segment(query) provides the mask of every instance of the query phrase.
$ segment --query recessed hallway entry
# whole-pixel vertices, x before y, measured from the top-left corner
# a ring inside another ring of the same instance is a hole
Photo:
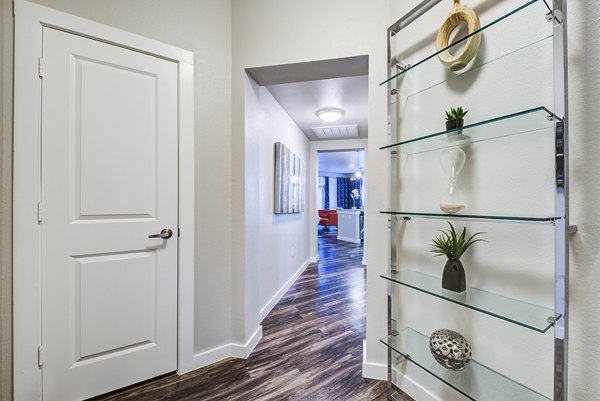
[[[263,338],[247,360],[231,359],[181,376],[171,375],[98,398],[93,401],[152,401],[156,400],[241,401],[386,401],[386,383],[362,378],[361,368],[362,358],[362,342],[365,336],[365,270],[361,264],[363,253],[362,245],[337,241],[334,234],[319,235],[319,262],[309,266],[263,322]]]

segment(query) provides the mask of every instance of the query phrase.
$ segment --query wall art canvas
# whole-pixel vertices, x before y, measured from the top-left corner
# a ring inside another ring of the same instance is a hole
[[[274,214],[300,213],[304,211],[304,181],[302,169],[303,165],[300,158],[288,148],[280,142],[275,142],[275,173],[274,210]]]

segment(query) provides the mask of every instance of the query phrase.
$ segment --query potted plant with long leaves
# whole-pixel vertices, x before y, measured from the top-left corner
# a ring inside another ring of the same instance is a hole
[[[463,106],[460,106],[456,108],[452,108],[444,113],[446,113],[446,130],[456,130],[447,135],[462,135],[462,129],[456,129],[464,127],[464,118],[468,112],[467,110],[463,110]]]
[[[460,260],[463,254],[476,242],[485,241],[484,239],[477,238],[483,232],[478,232],[468,237],[466,228],[465,227],[459,235],[453,225],[449,222],[450,229],[440,230],[441,234],[434,238],[429,251],[435,254],[435,256],[446,256],[448,260],[444,268],[442,276],[442,288],[459,293],[466,291],[466,278],[464,268]]]

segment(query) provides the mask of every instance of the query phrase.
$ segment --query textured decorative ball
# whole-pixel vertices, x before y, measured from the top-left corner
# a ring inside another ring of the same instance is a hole
[[[461,370],[465,368],[470,361],[471,357],[471,347],[465,337],[454,331],[446,329],[440,329],[432,333],[430,337],[430,351],[436,361],[446,368],[454,370]]]

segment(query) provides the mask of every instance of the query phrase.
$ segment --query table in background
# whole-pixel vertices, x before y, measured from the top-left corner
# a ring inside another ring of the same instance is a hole
[[[338,228],[337,239],[354,243],[360,243],[363,237],[364,217],[364,210],[360,209],[338,209]]]

